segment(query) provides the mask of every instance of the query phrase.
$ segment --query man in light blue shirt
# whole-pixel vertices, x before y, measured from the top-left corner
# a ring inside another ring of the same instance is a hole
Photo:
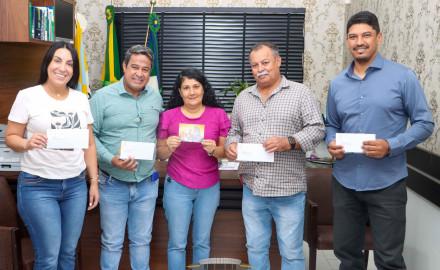
[[[156,132],[163,101],[159,92],[147,86],[153,60],[151,51],[147,47],[136,45],[127,50],[123,64],[124,76],[120,81],[100,89],[91,99],[91,110],[95,121],[93,125],[96,142],[100,172],[99,181],[100,201],[101,241],[101,252],[100,265],[102,270],[117,270],[122,252],[126,225],[128,232],[131,269],[136,270],[141,270],[149,269],[149,259],[152,224],[158,191],[158,175],[154,170],[154,161],[138,160],[132,158],[120,159],[121,141],[145,142],[156,143]]]
[[[331,83],[328,95],[327,108],[327,135],[326,140],[330,154],[336,159],[333,172],[334,240],[334,251],[340,262],[340,270],[351,270],[364,269],[362,250],[364,245],[365,226],[368,221],[372,229],[375,248],[375,261],[378,269],[406,269],[402,254],[405,235],[405,216],[407,197],[405,180],[407,173],[405,151],[414,147],[429,137],[433,131],[434,123],[422,89],[414,73],[406,67],[382,58],[378,51],[382,38],[377,17],[372,12],[362,11],[352,16],[347,23],[347,45],[354,59],[351,65],[335,78]],[[345,153],[343,146],[335,144],[336,133],[373,133],[377,139],[363,142],[361,154]],[[411,125],[407,128],[408,120]]]

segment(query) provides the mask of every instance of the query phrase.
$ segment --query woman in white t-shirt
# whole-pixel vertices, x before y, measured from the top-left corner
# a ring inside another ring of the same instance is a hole
[[[6,144],[16,152],[23,152],[17,188],[17,198],[18,210],[30,234],[36,256],[33,270],[46,269],[74,269],[76,248],[81,232],[87,204],[87,188],[85,177],[86,167],[90,180],[89,201],[88,210],[97,206],[99,200],[96,151],[91,125],[93,121],[87,97],[82,93],[73,89],[77,84],[79,76],[79,66],[78,55],[71,44],[63,42],[55,42],[47,51],[42,63],[38,85],[19,91],[9,115],[6,133]],[[88,140],[88,148],[83,149],[78,143]],[[73,133],[77,134],[74,140],[65,140]]]

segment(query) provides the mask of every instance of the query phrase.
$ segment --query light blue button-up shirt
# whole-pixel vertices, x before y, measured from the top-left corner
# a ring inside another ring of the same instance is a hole
[[[133,96],[124,89],[123,78],[118,82],[107,86],[97,91],[90,100],[91,110],[94,118],[93,129],[95,137],[98,157],[98,161],[100,169],[120,180],[130,182],[138,182],[150,176],[153,171],[154,161],[138,160],[137,170],[134,172],[120,169],[112,166],[111,161],[114,155],[119,155],[121,141],[151,142],[156,144],[156,130],[163,103],[161,95],[156,91],[150,88],[144,89],[138,97]]]
[[[333,173],[336,179],[345,187],[359,191],[374,190],[387,187],[407,176],[406,159],[405,151],[414,147],[429,137],[433,131],[434,124],[431,112],[428,107],[425,96],[416,76],[411,70],[404,66],[382,58],[378,53],[376,57],[367,70],[364,79],[359,78],[353,71],[353,63],[331,82],[327,102],[327,130],[326,140],[327,144],[334,140],[336,133],[371,133],[376,134],[376,139],[384,139],[388,141],[390,148],[389,155],[381,159],[370,158],[362,154],[345,154],[344,158],[335,162]],[[411,126],[407,127],[408,119]]]

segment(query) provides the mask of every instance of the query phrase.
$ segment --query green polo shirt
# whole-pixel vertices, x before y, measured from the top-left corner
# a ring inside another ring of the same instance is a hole
[[[159,115],[162,110],[163,101],[160,93],[148,87],[145,88],[137,98],[133,96],[125,90],[123,83],[123,77],[119,82],[103,87],[94,94],[90,101],[91,110],[94,119],[93,128],[98,158],[99,168],[119,180],[130,182],[138,182],[150,176],[153,172],[154,161],[138,160],[137,170],[133,172],[114,167],[111,163],[112,157],[119,154],[121,141],[151,142],[156,143],[156,130],[159,120]]]

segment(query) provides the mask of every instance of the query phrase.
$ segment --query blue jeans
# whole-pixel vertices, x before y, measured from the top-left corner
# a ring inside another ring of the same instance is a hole
[[[197,263],[202,259],[209,258],[210,250],[210,234],[216,210],[219,204],[220,196],[220,184],[218,183],[211,187],[204,189],[194,189],[186,187],[176,182],[167,176],[165,182],[163,204],[168,224],[169,239],[168,242],[168,270],[184,270],[186,265],[186,254],[187,236],[192,216],[192,231],[193,263]]]
[[[286,270],[304,270],[305,267],[303,249],[303,234],[304,220],[305,192],[298,193],[291,196],[275,197],[262,197],[253,195],[251,190],[244,184],[243,189],[242,212],[245,224],[247,244],[246,243],[249,262],[253,270],[266,270],[270,269],[269,254],[270,240],[272,233],[272,217],[275,223],[279,250],[282,258],[282,264],[281,269]]]
[[[132,270],[149,270],[150,245],[152,229],[152,225],[158,192],[158,181],[151,181],[151,176],[138,183],[123,182],[107,175],[100,173],[99,180],[100,202],[101,242],[101,250],[100,265],[102,270],[118,270],[120,261],[125,234],[125,229],[127,224],[128,230],[129,248],[130,262]]]
[[[86,209],[87,199],[87,189],[84,172],[74,178],[55,180],[46,179],[41,177],[24,172],[20,172],[18,179],[17,194],[18,210],[27,228],[30,235],[35,253],[35,257],[34,270],[64,269],[73,270],[75,266],[76,247],[81,233]]]

